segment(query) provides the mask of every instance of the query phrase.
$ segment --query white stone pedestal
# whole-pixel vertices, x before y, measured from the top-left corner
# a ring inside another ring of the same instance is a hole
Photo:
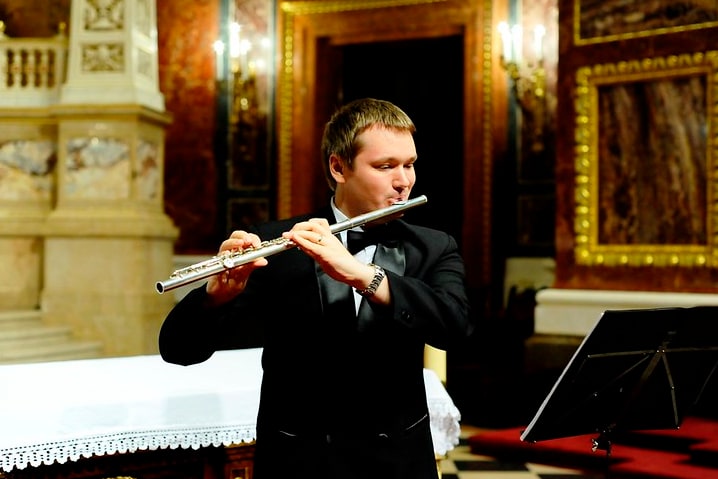
[[[545,289],[538,292],[536,296],[537,305],[535,311],[535,334],[559,335],[583,337],[592,329],[603,311],[611,309],[615,310],[656,308],[669,307],[684,307],[710,305],[718,305],[718,295],[714,294],[618,291],[551,289]]]
[[[174,241],[179,233],[163,210],[164,144],[164,128],[169,120],[167,116],[138,106],[114,106],[73,108],[65,106],[57,109],[59,136],[57,175],[58,181],[57,206],[47,217],[45,237],[44,285],[41,302],[45,321],[49,324],[70,325],[78,338],[104,341],[106,355],[113,356],[156,353],[159,326],[174,303],[172,295],[158,295],[154,282],[171,274]]]
[[[526,372],[546,370],[561,370],[567,365],[573,354],[584,338],[593,328],[605,310],[615,310],[718,305],[718,295],[712,294],[657,292],[590,290],[546,289],[537,292],[536,299],[534,335],[526,341]]]

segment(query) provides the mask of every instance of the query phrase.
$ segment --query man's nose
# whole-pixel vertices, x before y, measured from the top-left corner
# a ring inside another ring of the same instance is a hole
[[[407,171],[403,168],[399,168],[394,182],[394,186],[403,188],[407,187],[411,184],[411,180]]]

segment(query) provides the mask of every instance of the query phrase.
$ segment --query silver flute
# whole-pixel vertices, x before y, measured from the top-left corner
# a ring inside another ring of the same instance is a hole
[[[294,242],[285,238],[278,238],[273,240],[261,242],[259,246],[235,251],[227,251],[211,258],[174,271],[167,280],[156,282],[156,290],[160,294],[209,277],[222,272],[253,261],[260,258],[270,256],[297,246]],[[330,230],[333,235],[340,232],[367,224],[385,217],[394,215],[410,208],[426,203],[428,199],[424,194],[415,198],[402,202],[398,202],[390,206],[369,212],[331,225]]]

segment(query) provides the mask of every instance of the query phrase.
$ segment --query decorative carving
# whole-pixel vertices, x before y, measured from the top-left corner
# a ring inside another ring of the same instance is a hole
[[[124,0],[86,0],[86,6],[84,14],[84,29],[88,31],[107,31],[122,30],[124,27],[124,17],[125,5]]]
[[[97,43],[95,44],[88,44],[82,45],[82,68],[83,72],[120,72],[124,71],[124,45],[121,43]]]
[[[616,266],[665,266],[718,267],[718,205],[716,201],[718,178],[715,161],[718,145],[714,141],[718,119],[718,101],[715,92],[718,87],[718,50],[584,67],[577,70],[575,186],[575,259],[578,264]]]

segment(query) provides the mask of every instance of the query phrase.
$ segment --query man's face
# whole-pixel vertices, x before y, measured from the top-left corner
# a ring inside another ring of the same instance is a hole
[[[358,140],[360,147],[357,155],[354,160],[352,169],[342,168],[340,173],[334,175],[337,182],[336,198],[338,207],[351,217],[391,205],[398,201],[406,201],[416,180],[414,165],[417,155],[412,133],[401,132],[374,126],[359,135]]]

